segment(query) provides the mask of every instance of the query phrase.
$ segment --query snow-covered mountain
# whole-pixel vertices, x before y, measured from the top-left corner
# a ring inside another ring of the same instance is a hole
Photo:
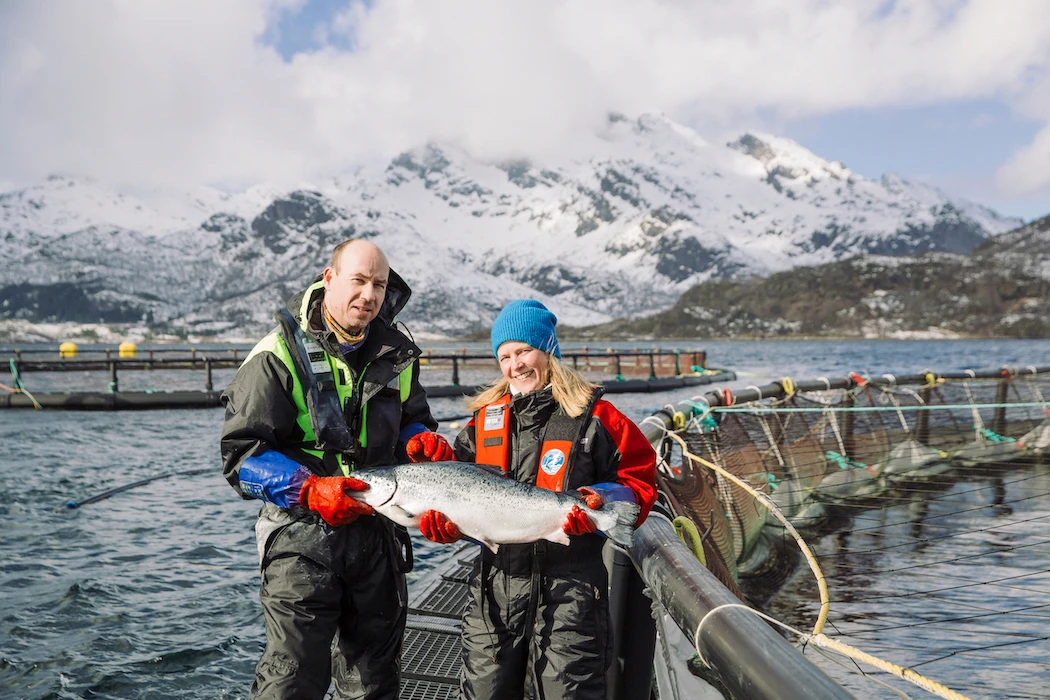
[[[929,251],[968,252],[993,235],[1018,227],[1021,222],[891,175],[875,181],[853,174],[844,164],[823,159],[787,139],[749,132],[727,144],[707,143],[693,131],[660,116],[644,116],[636,120],[611,115],[605,130],[559,160],[483,162],[452,146],[432,144],[397,157],[382,169],[366,170],[289,192],[264,185],[233,194],[203,187],[191,192],[119,191],[93,180],[56,175],[30,188],[0,193],[0,318],[146,323],[186,332],[259,334],[271,325],[274,308],[322,269],[334,244],[350,236],[375,240],[415,290],[404,317],[414,329],[457,336],[487,327],[499,307],[512,298],[531,296],[545,301],[566,324],[579,325],[656,312],[671,306],[682,292],[706,279],[763,274],[869,253],[900,256]]]

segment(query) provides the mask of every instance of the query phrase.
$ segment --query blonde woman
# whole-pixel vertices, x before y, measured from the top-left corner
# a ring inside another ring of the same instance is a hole
[[[644,520],[655,500],[655,453],[636,425],[600,396],[602,391],[562,362],[555,330],[556,316],[536,300],[517,300],[507,305],[496,319],[491,332],[492,347],[503,376],[467,402],[475,416],[454,442],[457,459],[500,467],[509,478],[558,491],[577,491],[593,510],[609,500],[631,500],[642,507],[636,526]],[[569,546],[548,542],[500,546],[497,555],[483,547],[471,578],[469,598],[463,621],[463,698],[509,699],[531,697],[601,700],[606,697],[606,672],[611,662],[611,638],[607,599],[607,574],[601,557],[603,540],[585,509],[576,507],[562,528],[571,536]],[[442,514],[429,510],[420,521],[423,534],[433,541],[450,542],[459,539],[459,529]]]

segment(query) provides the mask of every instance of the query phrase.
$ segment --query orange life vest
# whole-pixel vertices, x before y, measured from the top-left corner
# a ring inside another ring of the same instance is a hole
[[[571,418],[558,409],[545,426],[535,485],[554,491],[563,491],[567,488],[575,447],[601,393],[599,389],[594,395],[587,410],[578,418]],[[484,407],[475,414],[475,459],[477,463],[501,468],[505,475],[510,473],[510,404],[512,396],[508,393],[494,403]]]

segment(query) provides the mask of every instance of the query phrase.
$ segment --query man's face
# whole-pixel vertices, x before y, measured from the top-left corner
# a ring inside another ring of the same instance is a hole
[[[349,246],[343,250],[337,268],[326,268],[323,274],[325,289],[325,305],[332,316],[344,329],[355,333],[359,332],[377,316],[385,297],[389,275],[389,268],[379,249],[367,244],[361,243]]]

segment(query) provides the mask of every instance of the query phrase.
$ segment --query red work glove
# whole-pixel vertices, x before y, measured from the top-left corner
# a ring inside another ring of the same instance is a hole
[[[587,504],[590,509],[596,510],[601,508],[605,503],[604,497],[587,487],[580,487],[577,492]]]
[[[582,535],[592,533],[596,531],[597,527],[595,523],[578,505],[574,505],[568,514],[562,530],[569,535]]]
[[[360,515],[370,515],[374,513],[374,508],[349,496],[347,491],[363,491],[369,488],[367,483],[351,477],[320,477],[312,474],[304,483],[299,495],[300,505],[318,513],[324,521],[333,526],[342,526],[353,522]]]
[[[406,442],[406,450],[409,460],[414,463],[425,462],[455,461],[454,451],[445,438],[434,432],[419,432]]]
[[[423,536],[432,541],[444,544],[455,542],[461,538],[461,533],[458,527],[447,518],[443,513],[433,510],[427,510],[420,517],[419,527]]]

